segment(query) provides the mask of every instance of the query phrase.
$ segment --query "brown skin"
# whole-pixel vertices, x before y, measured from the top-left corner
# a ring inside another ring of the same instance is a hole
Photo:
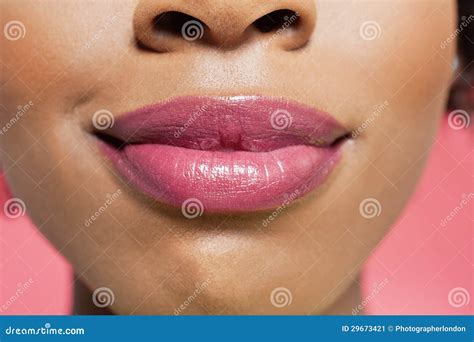
[[[296,314],[349,313],[357,303],[357,278],[362,264],[399,215],[416,184],[445,107],[455,47],[453,43],[441,50],[438,45],[450,35],[456,24],[455,1],[279,1],[249,0],[241,1],[211,0],[195,2],[163,0],[153,1],[1,1],[1,24],[14,19],[24,22],[27,34],[22,40],[8,41],[2,35],[0,123],[8,122],[18,106],[33,100],[34,107],[0,138],[1,162],[13,194],[26,202],[27,211],[43,234],[68,258],[80,280],[92,290],[105,285],[116,294],[112,312],[120,314],[171,314],[205,281],[208,285],[182,314]],[[350,130],[355,130],[373,113],[375,105],[390,103],[370,126],[343,147],[343,160],[322,187],[285,209],[267,228],[261,223],[270,213],[238,215],[206,215],[189,221],[179,211],[157,203],[125,184],[98,150],[96,138],[92,134],[92,114],[105,108],[116,115],[173,97],[187,95],[253,95],[257,94],[288,98],[327,111]],[[178,35],[149,35],[150,19],[167,10],[181,11],[204,22],[208,30],[201,41],[187,42]],[[255,20],[280,8],[299,12],[301,24],[271,39],[274,32],[263,34],[251,26]],[[359,215],[359,203],[370,196],[382,203],[382,214],[370,220]],[[277,287],[287,287],[292,293],[292,305],[278,309],[270,303],[270,293]],[[362,22],[373,20],[381,26],[380,38],[365,41],[358,32]],[[85,228],[84,223],[118,188],[123,192],[91,226]],[[88,293],[82,304],[91,304]],[[261,44],[271,38],[268,48]]]

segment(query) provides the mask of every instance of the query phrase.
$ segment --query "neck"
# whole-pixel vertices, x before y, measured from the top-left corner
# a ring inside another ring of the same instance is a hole
[[[360,288],[358,280],[355,280],[345,292],[337,299],[335,303],[324,312],[325,315],[352,315],[352,310],[358,306],[361,303]],[[358,313],[363,314],[363,311]]]
[[[92,301],[93,292],[80,280],[76,278],[74,288],[74,292],[73,315],[109,315],[114,314],[107,308],[99,308],[94,305]]]

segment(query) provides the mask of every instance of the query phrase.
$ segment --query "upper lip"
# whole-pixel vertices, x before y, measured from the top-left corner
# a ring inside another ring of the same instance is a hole
[[[231,97],[188,97],[176,98],[165,102],[144,107],[117,117],[113,125],[100,133],[118,142],[118,146],[129,144],[162,144],[202,150],[222,150],[227,151],[238,150],[256,152],[270,151],[292,145],[311,145],[319,147],[330,146],[347,135],[348,131],[341,124],[328,114],[305,105],[282,99],[257,96],[233,96]]]

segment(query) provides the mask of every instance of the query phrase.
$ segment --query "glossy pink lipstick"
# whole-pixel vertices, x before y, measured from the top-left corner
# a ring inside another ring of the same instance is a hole
[[[113,126],[99,133],[110,143],[103,143],[105,152],[121,175],[140,190],[158,201],[179,207],[190,201],[197,202],[204,212],[245,212],[277,208],[289,198],[299,198],[322,184],[339,160],[341,143],[348,134],[344,127],[327,114],[303,105],[284,100],[254,96],[235,96],[231,97],[184,97],[145,107],[117,117]]]

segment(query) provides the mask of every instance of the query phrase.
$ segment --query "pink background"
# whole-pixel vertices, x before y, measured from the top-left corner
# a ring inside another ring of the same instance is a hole
[[[367,263],[362,278],[362,297],[368,314],[472,314],[473,272],[473,228],[472,221],[474,200],[457,213],[452,220],[443,228],[440,223],[462,200],[464,196],[473,192],[472,172],[473,168],[472,143],[472,128],[454,130],[444,121],[434,146],[424,176],[404,213]],[[16,293],[19,284],[23,284],[31,278],[33,282],[2,314],[68,314],[71,308],[72,280],[71,267],[49,244],[34,227],[26,216],[15,219],[6,218],[0,209],[0,308],[8,303],[8,299]],[[465,288],[464,301],[469,303],[460,307],[451,306],[448,297],[451,290],[459,287]],[[0,178],[0,208],[10,196],[4,184]]]

